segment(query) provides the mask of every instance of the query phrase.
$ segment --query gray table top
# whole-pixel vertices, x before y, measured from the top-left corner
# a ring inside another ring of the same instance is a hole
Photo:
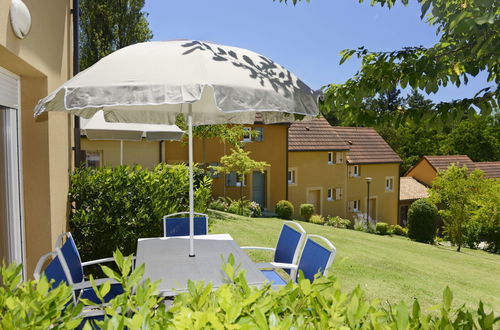
[[[239,265],[239,269],[246,271],[246,278],[249,285],[262,285],[267,279],[245,253],[236,243],[229,234],[196,235],[194,245],[196,257],[189,257],[189,237],[142,238],[138,240],[136,266],[145,264],[144,278],[148,278],[153,281],[162,280],[159,286],[160,294],[164,296],[172,296],[186,291],[188,280],[211,282],[214,288],[228,282],[227,275],[222,271],[222,267],[230,254],[234,255],[235,267]]]

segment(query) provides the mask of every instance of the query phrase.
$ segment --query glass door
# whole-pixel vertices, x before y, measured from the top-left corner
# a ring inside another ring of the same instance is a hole
[[[20,124],[19,111],[17,110],[18,98],[18,80],[3,70],[0,70],[0,85],[1,89],[0,94],[0,263],[3,259],[8,263],[16,262],[23,263],[24,259],[24,229],[22,213],[22,195],[20,151]]]

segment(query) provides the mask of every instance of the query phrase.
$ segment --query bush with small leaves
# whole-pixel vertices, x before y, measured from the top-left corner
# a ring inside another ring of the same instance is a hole
[[[383,222],[377,222],[376,225],[376,233],[380,235],[385,235],[389,234],[389,226],[387,223]]]
[[[428,243],[433,243],[436,234],[438,209],[434,204],[427,199],[419,199],[410,206],[408,213],[408,237],[419,242]]]
[[[338,216],[332,217],[328,216],[327,219],[326,224],[333,227],[340,228],[351,228],[352,224],[352,222],[348,219],[344,219]]]
[[[309,221],[311,217],[314,213],[315,212],[315,208],[313,204],[301,204],[300,207],[300,215],[306,220],[304,221]]]
[[[286,219],[290,219],[294,211],[294,207],[293,206],[289,201],[285,200],[282,200],[277,203],[275,208],[275,212],[279,218]]]
[[[310,216],[310,222],[316,224],[324,225],[326,223],[326,219],[322,216],[317,214]]]
[[[393,225],[395,226],[390,226],[390,233],[395,235],[402,236],[407,236],[407,232],[406,228],[404,228],[399,225]]]

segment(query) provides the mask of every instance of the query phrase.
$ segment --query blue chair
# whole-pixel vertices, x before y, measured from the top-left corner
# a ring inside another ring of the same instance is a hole
[[[61,263],[66,273],[66,276],[70,285],[72,285],[77,295],[78,299],[87,299],[97,304],[102,303],[91,286],[90,281],[84,281],[84,274],[83,267],[108,262],[114,262],[114,258],[105,258],[82,263],[78,250],[72,236],[68,231],[59,236],[56,242],[56,251],[60,257]],[[104,297],[104,302],[108,302],[116,296],[123,293],[122,285],[111,279],[107,278],[102,279],[96,279],[94,283],[98,286],[107,281],[111,281],[111,288],[107,295]],[[63,245],[62,241],[66,236],[66,240]]]
[[[283,264],[275,264],[272,270],[261,270],[268,280],[278,285],[284,285],[288,282],[276,272],[275,268],[290,269],[296,269],[294,276],[290,276],[291,280],[296,281],[297,277],[297,271],[302,271],[304,278],[309,279],[312,283],[317,273],[324,275],[331,266],[333,262],[336,253],[336,249],[332,243],[327,239],[318,235],[307,235],[306,242],[302,251],[298,265],[290,264],[289,265]],[[312,238],[321,239],[327,247],[325,247],[314,241]]]
[[[277,243],[275,248],[250,246],[241,247],[245,250],[262,250],[273,251],[274,253],[273,261],[269,263],[260,263],[256,265],[260,268],[284,268],[287,273],[292,277],[296,277],[296,267],[285,268],[286,265],[297,265],[300,250],[306,237],[306,233],[302,226],[296,222],[292,221],[284,221]]]
[[[163,217],[164,237],[189,236],[189,212],[177,212],[179,213],[170,214]],[[194,235],[208,235],[208,215],[200,213],[195,212],[194,223]],[[184,215],[187,214],[187,216],[179,217],[180,215]]]

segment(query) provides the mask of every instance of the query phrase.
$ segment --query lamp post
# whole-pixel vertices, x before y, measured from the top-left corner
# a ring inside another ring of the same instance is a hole
[[[365,180],[367,184],[367,200],[366,215],[367,227],[369,224],[369,217],[370,199],[370,183],[371,183],[373,179],[370,177],[366,177]]]

